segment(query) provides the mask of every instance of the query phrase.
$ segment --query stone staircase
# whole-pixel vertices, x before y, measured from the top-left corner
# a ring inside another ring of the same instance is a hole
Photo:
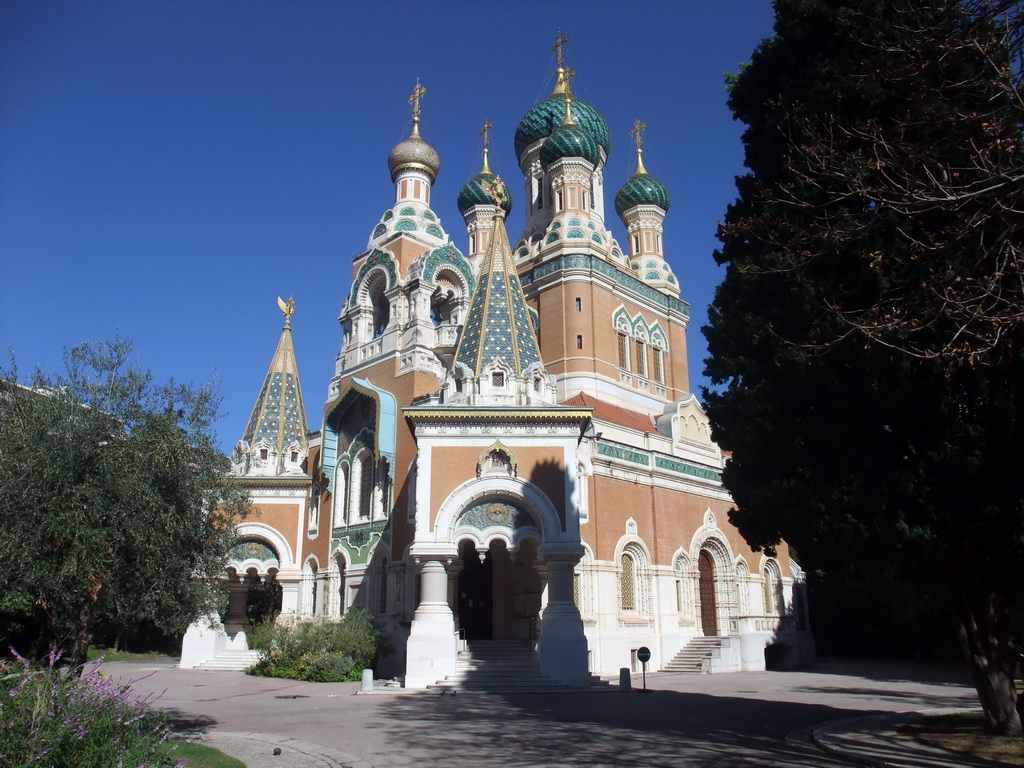
[[[427,689],[439,693],[462,691],[493,692],[507,693],[518,692],[548,692],[568,690],[567,686],[544,675],[540,671],[537,655],[524,640],[478,640],[469,642],[467,650],[461,651],[458,656],[454,673],[432,685]]]
[[[196,670],[241,671],[256,663],[259,655],[253,650],[222,650],[216,657],[207,660],[195,666]]]
[[[722,644],[722,637],[695,637],[668,662],[660,671],[690,674],[698,674],[710,672],[710,660],[719,654]]]

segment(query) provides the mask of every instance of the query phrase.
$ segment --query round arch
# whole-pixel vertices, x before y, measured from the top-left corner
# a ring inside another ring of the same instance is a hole
[[[509,501],[529,514],[536,524],[534,539],[539,533],[540,544],[561,539],[561,522],[553,503],[542,490],[531,482],[519,478],[497,477],[483,477],[468,480],[455,489],[441,505],[434,528],[434,541],[454,544],[458,521],[463,512],[476,504],[492,499]],[[488,537],[487,541],[497,537]]]
[[[277,552],[281,570],[288,570],[295,567],[293,552],[287,541],[277,530],[266,524],[246,521],[239,524],[235,529],[239,539],[249,539],[262,540]]]

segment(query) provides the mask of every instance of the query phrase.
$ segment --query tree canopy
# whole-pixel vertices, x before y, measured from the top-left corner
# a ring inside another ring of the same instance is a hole
[[[167,632],[183,631],[191,621],[217,608],[216,582],[234,539],[234,522],[248,512],[246,493],[228,477],[228,462],[214,446],[212,429],[219,401],[213,385],[155,384],[152,375],[132,360],[132,343],[120,338],[81,345],[65,352],[65,371],[50,376],[37,369],[28,388],[18,384],[16,370],[0,378],[0,494],[4,519],[0,531],[0,591],[14,604],[29,606],[40,634],[32,652],[38,656],[60,647],[71,664],[84,662],[94,623],[102,617],[122,627],[146,620]]]
[[[715,388],[706,395],[715,438],[732,455],[722,478],[737,503],[731,518],[752,545],[769,548],[786,539],[811,569],[847,569],[859,579],[890,573],[954,615],[988,721],[995,731],[1020,733],[1012,680],[1019,585],[1024,577],[1024,507],[1014,469],[1024,462],[1024,269],[1021,262],[1024,206],[1018,40],[1019,2],[777,0],[775,32],[730,81],[729,107],[744,124],[747,174],[737,180],[739,195],[720,227],[718,261],[728,269],[709,312],[707,374]]]

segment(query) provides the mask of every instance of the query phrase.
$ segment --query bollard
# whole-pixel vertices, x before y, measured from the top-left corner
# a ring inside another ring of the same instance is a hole
[[[373,692],[374,683],[373,682],[373,669],[365,668],[362,673],[362,678],[360,692],[365,693]]]
[[[620,690],[625,691],[631,690],[631,681],[630,670],[627,668],[620,668],[619,683]]]

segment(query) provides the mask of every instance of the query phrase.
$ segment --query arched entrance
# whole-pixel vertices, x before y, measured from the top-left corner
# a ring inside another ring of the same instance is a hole
[[[714,560],[708,551],[701,549],[698,559],[699,593],[702,629],[704,636],[714,636],[718,635],[717,608],[715,592],[715,571]]]
[[[458,548],[463,563],[457,582],[456,619],[467,640],[535,640],[543,586],[535,566],[536,546],[532,540],[525,540],[513,556],[507,549],[503,540],[492,539],[481,560],[476,544],[469,540],[463,540]]]

